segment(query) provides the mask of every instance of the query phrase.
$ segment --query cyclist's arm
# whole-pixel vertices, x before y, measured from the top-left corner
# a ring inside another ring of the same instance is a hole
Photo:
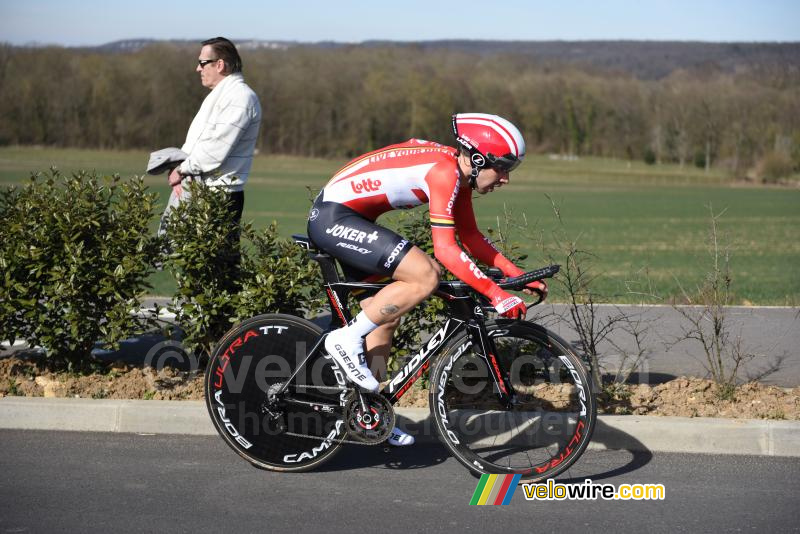
[[[479,231],[473,209],[470,191],[465,191],[457,197],[454,207],[454,216],[459,238],[470,255],[487,265],[498,268],[508,277],[518,276],[524,272],[504,256],[491,244],[490,240]]]
[[[502,290],[480,270],[470,258],[459,246],[456,240],[454,209],[459,193],[458,176],[445,166],[436,165],[430,172],[427,178],[429,188],[430,216],[432,236],[435,257],[441,263],[453,274],[482,294],[490,298]]]

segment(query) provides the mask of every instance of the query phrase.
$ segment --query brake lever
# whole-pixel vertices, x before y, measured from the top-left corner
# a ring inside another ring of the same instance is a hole
[[[544,297],[540,294],[538,300],[534,301],[535,302],[529,303],[525,302],[526,308],[526,310],[529,310],[537,305],[538,305],[544,301]]]

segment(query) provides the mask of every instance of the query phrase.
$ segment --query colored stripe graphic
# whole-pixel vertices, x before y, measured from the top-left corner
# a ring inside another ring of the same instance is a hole
[[[494,474],[489,475],[478,503],[478,505],[485,505],[498,476],[498,475]]]
[[[472,505],[477,505],[484,487],[488,479],[489,475],[483,474],[480,479],[477,487],[475,491],[469,504]]]
[[[513,475],[495,475],[483,474],[469,504],[472,505],[508,505],[512,498],[521,477],[519,474]]]
[[[518,486],[519,482],[521,478],[521,474],[515,474],[512,478],[505,496],[501,504],[506,505],[510,504],[512,498]],[[511,476],[510,474],[506,476]]]

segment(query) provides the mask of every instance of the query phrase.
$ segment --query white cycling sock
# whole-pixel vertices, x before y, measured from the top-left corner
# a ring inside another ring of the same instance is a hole
[[[351,380],[358,385],[367,390],[375,392],[379,389],[379,384],[367,366],[363,352],[364,348],[364,342],[363,337],[377,327],[362,311],[350,325],[331,332],[325,340],[325,347],[327,351],[339,364]]]
[[[364,311],[361,311],[351,323],[345,328],[348,330],[348,334],[352,333],[353,338],[361,337],[365,337],[376,328],[378,325],[371,321]]]
[[[398,427],[394,427],[388,439],[388,443],[394,446],[404,446],[413,445],[415,442],[415,438],[411,435],[405,432]]]

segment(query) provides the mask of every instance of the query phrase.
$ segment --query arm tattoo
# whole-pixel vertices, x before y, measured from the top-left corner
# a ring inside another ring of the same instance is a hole
[[[396,313],[399,311],[399,307],[391,304],[381,308],[380,313],[383,315],[391,315]]]

